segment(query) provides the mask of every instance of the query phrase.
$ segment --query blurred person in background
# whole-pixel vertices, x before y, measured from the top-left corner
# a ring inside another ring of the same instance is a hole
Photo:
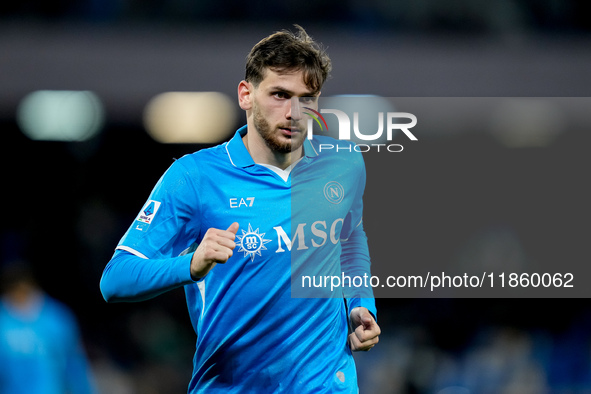
[[[46,294],[38,285],[33,276],[31,267],[27,262],[20,261],[4,264],[1,271],[2,295],[0,303],[0,394],[88,394],[96,392],[90,369],[82,344],[77,322],[73,314],[67,306]]]

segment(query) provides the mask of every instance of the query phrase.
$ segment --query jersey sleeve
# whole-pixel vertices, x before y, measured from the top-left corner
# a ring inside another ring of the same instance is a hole
[[[172,258],[158,259],[144,259],[123,250],[117,250],[115,254],[104,270],[100,283],[100,288],[104,299],[109,302],[135,302],[149,299],[183,285],[193,283],[190,273],[190,266],[192,254]]]
[[[100,286],[103,297],[108,301],[140,301],[151,298],[174,288],[193,282],[190,273],[191,254],[182,253],[193,245],[199,234],[200,202],[193,180],[196,175],[188,172],[183,164],[176,161],[159,180],[136,218],[118,244],[116,252],[103,271]]]
[[[365,188],[366,178],[365,166],[363,160],[362,155],[358,154],[356,162],[358,172],[357,176],[358,180],[354,202],[344,222],[341,237],[342,252],[341,253],[341,265],[343,273],[348,276],[366,278],[363,286],[355,287],[349,287],[344,289],[349,310],[359,307],[366,307],[377,318],[377,312],[372,287],[370,286],[371,270],[371,262],[369,253],[368,240],[365,232],[363,226],[362,216],[363,212],[363,196]]]
[[[130,252],[140,257],[157,259],[174,257],[178,256],[194,242],[199,236],[201,204],[196,186],[198,173],[194,171],[190,173],[180,159],[176,161],[164,174],[157,183],[146,202],[129,228],[118,244],[117,249]]]
[[[367,278],[363,285],[358,287],[348,287],[344,289],[348,307],[350,311],[356,307],[366,307],[373,315],[377,319],[377,312],[372,288],[370,284],[370,277],[371,279],[369,250],[366,235],[362,224],[359,224],[352,233],[347,241],[342,242],[341,266],[345,275],[353,277]]]

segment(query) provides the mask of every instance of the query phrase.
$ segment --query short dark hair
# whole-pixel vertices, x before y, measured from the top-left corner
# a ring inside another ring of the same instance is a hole
[[[331,61],[323,48],[311,38],[301,26],[295,25],[297,33],[285,30],[277,32],[263,39],[254,46],[246,58],[246,71],[245,80],[257,86],[264,79],[266,70],[270,69],[277,72],[303,70],[305,85],[315,92],[319,92],[323,84],[329,76],[331,69]]]

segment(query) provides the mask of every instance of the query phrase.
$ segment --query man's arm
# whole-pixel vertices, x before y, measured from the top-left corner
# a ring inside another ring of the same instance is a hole
[[[227,230],[209,229],[194,253],[174,258],[152,259],[142,258],[124,250],[118,250],[106,267],[101,278],[100,286],[104,299],[108,302],[130,302],[146,300],[178,287],[191,283],[203,277],[218,263],[225,263],[233,254],[235,235],[238,229],[238,223],[233,223]]]
[[[377,319],[377,312],[373,292],[369,279],[371,275],[370,265],[371,265],[367,240],[367,237],[363,228],[363,223],[359,223],[347,240],[341,240],[342,249],[341,256],[341,265],[343,273],[351,278],[356,277],[364,278],[365,275],[368,279],[364,281],[363,286],[355,286],[343,288],[347,299],[349,310],[359,307],[365,307]]]
[[[108,302],[132,302],[146,300],[173,289],[193,282],[190,273],[190,263],[193,255],[182,256],[173,258],[153,259],[142,258],[124,250],[117,250],[113,257],[109,262],[104,271],[100,283],[100,288],[104,299]]]
[[[350,312],[350,324],[353,332],[349,335],[349,345],[353,351],[368,351],[378,343],[378,337],[381,331],[376,321],[377,312],[373,292],[368,279],[367,286],[345,288],[345,294]],[[347,240],[341,242],[342,246],[341,264],[344,274],[351,277],[357,276],[363,278],[365,275],[370,276],[370,260],[367,240],[362,223],[359,223]]]

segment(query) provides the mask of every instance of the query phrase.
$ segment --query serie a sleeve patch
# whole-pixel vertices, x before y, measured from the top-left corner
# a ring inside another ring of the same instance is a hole
[[[149,200],[142,209],[135,220],[133,228],[140,231],[147,231],[151,223],[155,217],[160,207],[161,202],[153,200]]]

